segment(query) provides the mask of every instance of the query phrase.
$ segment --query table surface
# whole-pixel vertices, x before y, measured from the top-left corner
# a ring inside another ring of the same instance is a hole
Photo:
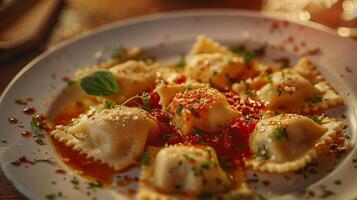
[[[60,13],[56,22],[50,32],[41,44],[8,60],[0,60],[0,94],[4,90],[6,86],[16,74],[20,70],[29,62],[45,50],[71,38],[92,30],[100,26],[116,21],[137,16],[165,11],[187,9],[210,8],[234,8],[254,10],[261,10],[264,5],[263,0],[252,0],[248,1],[242,0],[225,0],[221,1],[211,0],[199,0],[195,1],[183,0],[139,0],[125,1],[108,0],[104,1],[98,0],[67,0]],[[335,17],[330,18],[331,12],[335,16],[336,12],[341,12],[341,3],[339,2],[336,6],[329,9],[328,12],[321,12],[314,16],[312,16],[312,20],[321,22],[332,27],[336,27],[347,24],[351,26],[351,22],[342,21]],[[16,189],[4,176],[0,170],[0,199],[25,199]],[[357,23],[354,21],[352,26],[357,27]]]

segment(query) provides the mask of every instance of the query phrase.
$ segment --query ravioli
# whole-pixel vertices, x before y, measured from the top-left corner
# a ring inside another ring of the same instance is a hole
[[[137,61],[131,60],[121,64],[113,67],[108,70],[114,75],[117,80],[118,85],[120,89],[120,94],[114,95],[107,97],[103,98],[108,99],[117,103],[123,103],[126,99],[142,93],[150,88],[154,86],[156,78],[156,65],[148,65],[142,61]]]
[[[184,72],[186,76],[196,80],[203,83],[210,83],[214,87],[218,89],[225,90],[229,90],[233,82],[248,78],[258,74],[258,72],[254,66],[249,65],[245,63],[242,57],[234,54],[225,47],[216,42],[211,39],[204,36],[199,36],[197,41],[190,53],[186,58],[186,64]]]
[[[65,126],[63,125],[57,126],[55,130],[49,134],[61,142],[63,142],[68,146],[73,146],[73,150],[78,150],[81,154],[85,154],[89,158],[100,161],[107,164],[116,170],[122,170],[136,163],[137,158],[141,155],[145,147],[146,140],[149,134],[153,134],[157,129],[157,120],[144,110],[137,108],[131,108],[123,106],[117,106],[112,109],[104,109],[92,108],[86,113],[81,115],[77,118],[72,120],[70,124]]]
[[[218,162],[216,154],[213,148],[209,147],[199,147],[178,145],[180,146],[171,146],[161,149],[149,166],[143,166],[140,181],[140,188],[136,199],[145,199],[149,200],[153,199],[157,200],[164,199],[196,199],[199,197],[209,197],[214,199],[225,198],[233,198],[242,195],[250,195],[250,190],[243,184],[234,184],[227,174],[223,171]]]
[[[176,94],[173,99],[168,108],[168,109],[173,115],[172,123],[179,128],[183,134],[191,134],[198,130],[203,130],[209,132],[213,132],[219,130],[223,126],[227,125],[234,119],[240,116],[238,112],[231,107],[227,101],[226,97],[217,90],[212,88],[201,88],[197,89],[187,90]]]
[[[333,119],[329,119],[327,118],[319,124],[315,122],[311,119],[305,116],[294,114],[282,114],[277,116],[264,119],[259,121],[249,139],[250,148],[255,156],[247,161],[246,164],[255,170],[271,172],[279,172],[279,173],[296,170],[303,167],[313,159],[321,152],[328,149],[328,144],[334,143],[334,139],[338,137],[342,130],[343,124]]]
[[[311,112],[329,108],[343,103],[343,99],[337,93],[324,79],[313,64],[306,58],[301,58],[297,64],[293,67],[288,69],[282,69],[269,74],[265,74],[237,83],[232,86],[233,91],[241,95],[257,95],[266,105],[267,109],[274,110],[279,110],[279,112],[284,112],[309,113]]]
[[[306,79],[297,73],[290,70],[282,70],[272,74],[268,83],[258,91],[257,90],[257,95],[262,101],[266,103],[267,107],[271,109],[289,109],[301,106],[311,99],[315,98],[315,96],[322,96],[321,92],[316,88]]]
[[[163,83],[158,84],[155,90],[158,94],[160,97],[160,99],[159,104],[162,105],[162,106],[165,111],[167,107],[170,103],[176,94],[185,90],[193,89],[202,88],[208,87],[209,86],[195,81],[185,81],[187,82],[181,84],[171,83],[167,84]]]

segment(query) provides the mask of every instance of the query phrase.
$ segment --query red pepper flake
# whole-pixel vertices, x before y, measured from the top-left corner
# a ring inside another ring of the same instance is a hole
[[[69,80],[70,82],[70,78],[68,76],[64,76],[63,78],[62,76],[62,81],[68,82]]]
[[[31,137],[32,133],[29,131],[24,131],[20,133],[22,134],[21,135],[24,137]]]
[[[282,23],[285,28],[287,28],[290,24],[290,22],[285,20],[282,22]]]
[[[308,189],[307,193],[309,196],[314,197],[315,195],[315,193],[313,191],[309,190]]]
[[[300,43],[301,48],[302,47],[306,47],[306,42],[302,41]]]
[[[293,51],[296,52],[300,51],[299,50],[299,47],[296,45],[293,46]]]
[[[8,118],[9,123],[13,124],[17,124],[18,123],[18,119],[14,117],[9,117],[11,118]]]
[[[26,127],[22,124],[18,125],[19,128],[23,128]]]
[[[24,163],[34,165],[37,163],[35,161],[31,161],[29,160],[24,156],[20,157],[19,160],[20,162],[26,164]]]
[[[294,42],[294,38],[292,36],[288,36],[287,40],[288,42],[293,43]]]
[[[186,77],[183,75],[180,76],[174,81],[178,84],[180,84],[185,82],[186,81]]]
[[[19,105],[27,105],[27,102],[23,100],[19,99],[15,100],[15,103]]]
[[[23,111],[24,114],[32,115],[33,114],[37,111],[36,110],[34,107],[27,107],[29,108],[24,108]]]
[[[271,183],[267,180],[263,180],[262,183],[264,186],[269,186],[270,184]]]
[[[352,68],[348,66],[344,69],[348,72],[351,73],[353,73]]]
[[[135,195],[137,191],[134,189],[129,188],[127,191],[127,194],[131,196]]]
[[[272,21],[274,22],[271,22],[269,31],[271,32],[269,33],[273,33],[280,28],[280,26],[278,22],[277,21]]]
[[[319,55],[321,52],[320,48],[315,48],[313,49],[309,49],[304,53],[300,56],[315,55]]]
[[[67,172],[62,169],[57,169],[55,172],[55,173],[60,174],[67,174],[65,173]]]

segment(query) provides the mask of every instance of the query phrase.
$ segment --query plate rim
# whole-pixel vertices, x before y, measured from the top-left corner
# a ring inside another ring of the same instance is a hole
[[[18,80],[18,79],[30,69],[42,60],[53,53],[71,44],[79,41],[85,38],[99,34],[104,32],[134,24],[139,23],[153,21],[161,19],[165,19],[185,17],[214,16],[235,16],[248,17],[281,21],[287,21],[294,24],[299,25],[321,31],[344,40],[348,40],[356,45],[357,45],[357,41],[350,38],[339,36],[335,30],[325,25],[310,21],[299,21],[286,18],[279,18],[276,16],[259,11],[238,9],[217,8],[213,9],[192,9],[171,11],[167,11],[134,17],[113,22],[99,27],[94,30],[82,33],[68,40],[59,43],[47,49],[35,57],[16,74],[7,85],[0,96],[0,105],[2,104],[5,97],[12,87]],[[15,180],[11,173],[6,168],[4,163],[0,161],[0,168],[6,178],[22,196],[28,199],[37,199],[25,190],[28,190]]]

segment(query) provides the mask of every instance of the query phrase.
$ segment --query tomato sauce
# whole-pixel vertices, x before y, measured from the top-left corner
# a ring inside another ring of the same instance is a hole
[[[149,137],[147,143],[148,146],[158,146],[162,147],[166,145],[182,144],[193,145],[208,145],[215,149],[222,166],[227,167],[237,167],[243,165],[243,158],[247,158],[251,156],[251,153],[249,147],[249,136],[253,131],[257,121],[261,118],[259,111],[264,108],[260,102],[250,97],[242,100],[239,96],[231,92],[227,92],[226,95],[228,101],[243,117],[233,120],[229,126],[223,127],[218,131],[213,133],[205,133],[201,130],[192,134],[184,135],[177,131],[175,127],[170,123],[171,115],[167,113],[163,113],[158,109],[151,110],[150,113],[158,119],[159,125],[159,130],[155,137]]]

